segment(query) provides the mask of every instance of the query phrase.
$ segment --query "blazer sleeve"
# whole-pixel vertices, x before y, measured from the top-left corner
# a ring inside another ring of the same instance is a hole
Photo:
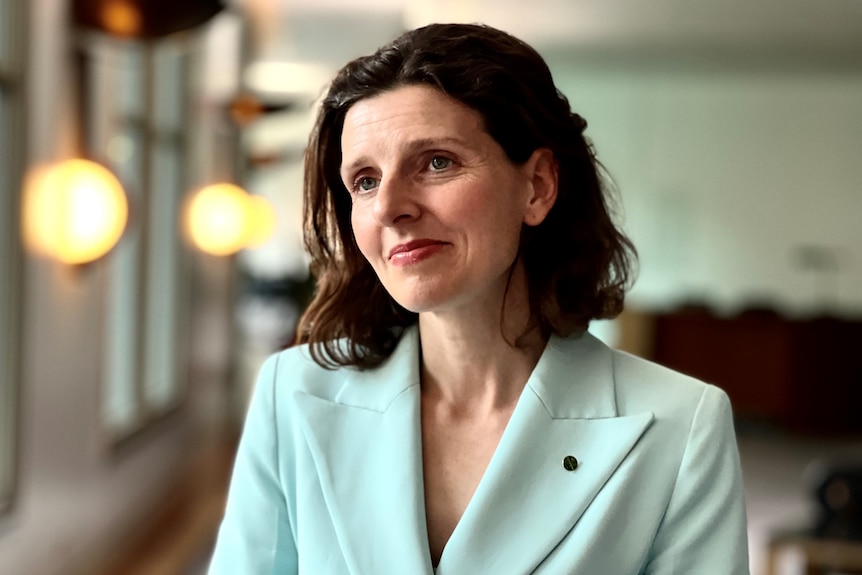
[[[297,573],[297,555],[294,537],[289,518],[287,503],[279,476],[280,446],[277,431],[275,385],[278,355],[268,359],[262,367],[253,392],[234,465],[225,513],[220,527],[214,552],[208,571],[209,575],[289,575]]]
[[[725,393],[714,386],[707,386],[701,397],[691,424],[689,435],[669,504],[656,536],[644,574],[652,575],[749,575],[749,570],[745,502],[738,451],[733,425],[730,403]]]

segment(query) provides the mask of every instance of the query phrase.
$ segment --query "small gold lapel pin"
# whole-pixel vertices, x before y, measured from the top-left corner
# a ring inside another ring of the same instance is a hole
[[[578,459],[571,455],[568,455],[563,458],[563,468],[569,471],[574,471],[578,468],[579,464]]]

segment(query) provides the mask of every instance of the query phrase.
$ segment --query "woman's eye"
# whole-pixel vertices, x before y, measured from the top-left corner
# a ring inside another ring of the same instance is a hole
[[[434,156],[430,161],[429,165],[432,170],[437,171],[445,169],[451,166],[452,160],[446,157],[442,156]]]
[[[377,187],[378,183],[377,179],[372,177],[364,176],[356,180],[354,187],[355,191],[360,192],[365,192],[370,191]]]

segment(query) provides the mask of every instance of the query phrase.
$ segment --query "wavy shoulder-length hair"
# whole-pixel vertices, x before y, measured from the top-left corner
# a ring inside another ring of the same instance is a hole
[[[486,130],[516,165],[524,164],[538,148],[550,148],[558,165],[558,198],[542,224],[522,227],[520,253],[526,273],[532,320],[545,336],[570,334],[586,329],[592,319],[615,317],[620,312],[636,258],[634,246],[612,221],[610,192],[590,141],[582,135],[587,123],[571,110],[567,98],[557,90],[547,64],[531,46],[506,33],[484,25],[434,24],[408,32],[373,54],[351,61],[337,73],[323,101],[309,143],[305,160],[304,207],[304,239],[318,287],[298,327],[297,341],[309,343],[314,360],[325,367],[352,366],[363,368],[378,365],[390,355],[405,328],[417,322],[417,315],[398,305],[387,292],[356,245],[351,224],[351,199],[340,177],[342,131],[346,114],[355,102],[407,85],[429,85],[480,113]]]

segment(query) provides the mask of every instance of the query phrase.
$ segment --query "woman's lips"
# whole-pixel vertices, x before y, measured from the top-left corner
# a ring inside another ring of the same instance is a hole
[[[426,239],[412,241],[395,246],[389,253],[389,260],[393,265],[400,266],[412,265],[429,258],[448,245],[444,242]]]

